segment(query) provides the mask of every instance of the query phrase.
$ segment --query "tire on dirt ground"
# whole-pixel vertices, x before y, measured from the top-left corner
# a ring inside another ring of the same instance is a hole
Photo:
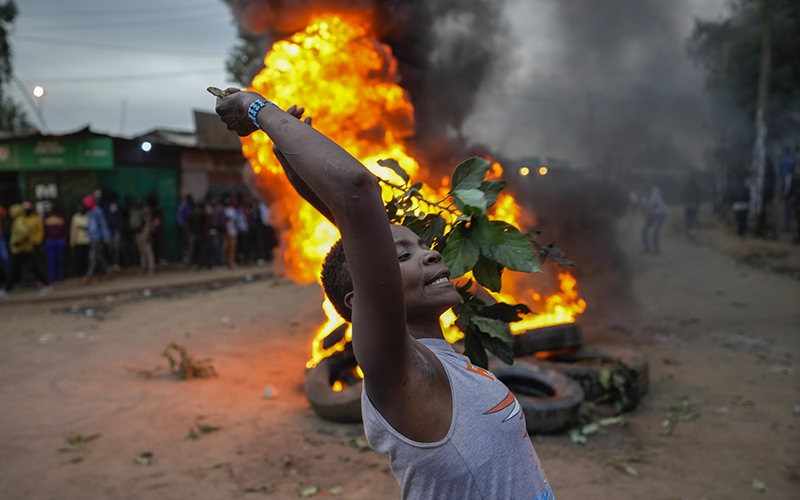
[[[571,352],[552,356],[545,359],[541,359],[530,356],[518,359],[522,361],[531,362],[557,371],[576,381],[582,386],[587,401],[594,401],[610,396],[609,390],[604,388],[600,380],[600,374],[603,369],[613,371],[621,368],[625,370],[626,385],[625,390],[628,401],[622,406],[622,410],[627,411],[633,410],[649,388],[649,366],[647,358],[637,350],[629,348],[610,345],[594,345],[582,347]]]
[[[528,433],[532,435],[556,433],[577,423],[580,406],[584,399],[583,391],[579,384],[556,371],[529,363],[515,361],[514,365],[508,366],[497,359],[489,363],[489,370],[512,391],[524,412]]]
[[[332,421],[349,423],[362,422],[361,401],[362,381],[347,386],[337,393],[332,387],[332,366],[335,361],[329,357],[322,360],[314,367],[307,371],[304,386],[304,392],[315,413],[321,417]]]
[[[515,356],[527,356],[537,352],[548,351],[557,351],[565,349],[575,349],[582,346],[582,331],[580,326],[576,323],[568,323],[538,328],[513,336],[514,343],[513,346]]]

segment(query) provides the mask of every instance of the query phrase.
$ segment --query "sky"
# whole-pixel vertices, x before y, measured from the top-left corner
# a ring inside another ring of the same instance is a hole
[[[231,84],[225,70],[226,55],[236,42],[236,31],[229,8],[220,0],[138,0],[134,2],[118,0],[16,0],[19,11],[10,40],[13,52],[13,69],[20,83],[12,85],[12,96],[25,107],[30,120],[41,126],[31,105],[33,87],[40,84],[46,91],[40,102],[48,133],[70,132],[88,125],[95,131],[132,137],[154,128],[193,130],[192,108],[213,111],[214,99],[205,89],[209,86],[225,87]],[[22,95],[22,85],[28,95]]]
[[[31,120],[41,126],[31,105],[40,105],[46,123],[45,130],[51,133],[70,132],[89,125],[94,131],[132,137],[156,128],[193,130],[193,109],[213,111],[214,98],[204,90],[209,86],[225,87],[232,84],[224,70],[226,56],[237,40],[232,14],[222,0],[24,0],[16,0],[20,11],[11,35],[14,72],[19,81],[12,86],[12,95],[24,106]],[[514,67],[493,87],[491,81],[480,97],[474,114],[466,125],[466,134],[479,141],[492,144],[512,155],[525,155],[532,139],[527,130],[536,126],[536,114],[563,106],[555,99],[542,99],[543,105],[536,104],[542,93],[562,91],[561,84],[545,85],[560,69],[566,37],[554,20],[557,8],[551,0],[506,0],[508,25],[518,43]],[[719,17],[727,0],[682,0],[678,18],[667,20],[682,39],[690,33],[694,17]],[[682,77],[669,83],[689,95],[702,93],[702,74],[687,61],[681,63]],[[560,131],[556,128],[538,138],[539,144],[552,144],[557,154]],[[613,93],[615,75],[593,85]],[[45,95],[37,101],[30,93],[37,84],[45,88]],[[563,143],[560,150],[574,149],[574,143]],[[503,123],[507,126],[487,127],[485,123]],[[586,95],[582,86],[575,95]],[[585,111],[582,103],[577,116]],[[641,57],[633,50],[630,57]],[[697,134],[688,130],[689,139]],[[563,127],[573,127],[566,120]],[[573,100],[569,95],[561,101]]]

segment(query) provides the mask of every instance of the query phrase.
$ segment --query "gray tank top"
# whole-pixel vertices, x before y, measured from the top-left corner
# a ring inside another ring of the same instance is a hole
[[[487,371],[472,365],[467,357],[457,354],[445,339],[422,339],[418,340],[434,353],[444,366],[450,383],[453,406],[452,420],[448,433],[441,441],[430,443],[412,441],[393,429],[372,404],[366,392],[362,390],[362,413],[367,440],[374,450],[389,455],[391,468],[400,484],[403,500],[511,500],[553,500],[553,496],[540,462],[528,436],[523,413],[516,399],[506,386]]]

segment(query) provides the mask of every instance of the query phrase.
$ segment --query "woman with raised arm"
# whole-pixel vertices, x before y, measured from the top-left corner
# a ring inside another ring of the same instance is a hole
[[[526,431],[524,416],[512,393],[488,371],[470,364],[469,359],[456,353],[443,336],[438,317],[459,301],[440,254],[430,249],[411,229],[389,224],[376,177],[346,151],[310,126],[310,119],[301,122],[303,108],[290,107],[286,113],[256,93],[227,88],[231,96],[217,99],[216,111],[229,128],[244,137],[260,128],[273,140],[277,156],[298,193],[340,228],[341,238],[328,254],[323,269],[323,288],[339,313],[353,325],[353,351],[364,374],[362,412],[367,440],[376,451],[389,454],[392,469],[400,485],[404,499],[483,499],[488,500],[521,499],[541,500],[554,498]]]

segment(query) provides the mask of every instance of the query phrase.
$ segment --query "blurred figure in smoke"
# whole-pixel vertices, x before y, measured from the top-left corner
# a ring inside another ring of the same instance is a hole
[[[773,206],[775,186],[775,176],[774,163],[768,156],[765,161],[764,179],[762,189],[762,203],[758,213],[756,228],[756,236],[766,238],[775,234],[775,229],[773,213]]]
[[[152,243],[152,213],[150,207],[144,205],[141,199],[137,197],[129,211],[129,225],[134,235],[135,242],[139,252],[140,264],[140,273],[149,275],[153,273],[155,264]]]
[[[701,200],[701,192],[699,184],[695,177],[691,177],[687,182],[684,188],[683,195],[685,206],[685,228],[688,233],[697,226],[697,217]]]
[[[783,232],[789,232],[790,230],[793,208],[792,201],[789,196],[789,192],[791,187],[792,177],[796,165],[800,158],[796,151],[793,155],[789,147],[785,147],[783,155],[778,159],[778,167],[783,185],[784,211],[782,228]]]
[[[751,181],[748,176],[738,182],[738,186],[735,186],[732,195],[732,204],[731,208],[734,213],[736,224],[736,233],[739,238],[743,238],[747,230],[747,219],[749,211],[751,188]]]
[[[657,255],[660,253],[659,240],[660,230],[666,216],[666,207],[664,202],[657,187],[651,187],[649,195],[644,202],[645,222],[641,232],[643,248],[644,253],[652,252]]]
[[[794,242],[796,243],[800,243],[800,158],[795,164],[794,170],[791,176],[790,181],[789,189],[787,194],[787,198],[793,208],[797,225],[797,233]]]

